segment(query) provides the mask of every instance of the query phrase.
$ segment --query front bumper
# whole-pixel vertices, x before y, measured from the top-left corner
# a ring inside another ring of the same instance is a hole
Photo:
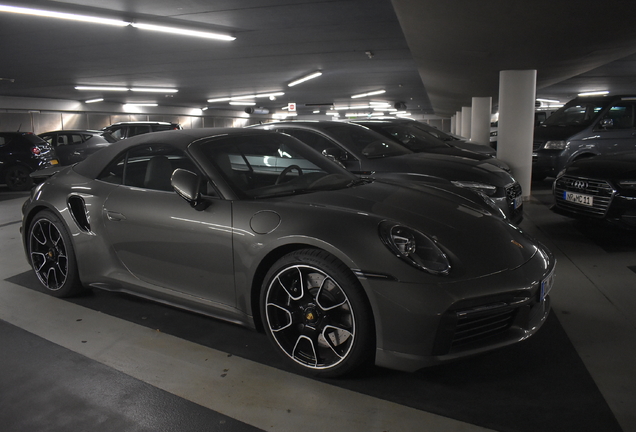
[[[376,365],[412,372],[424,367],[488,351],[524,340],[536,333],[545,321],[550,311],[550,300],[545,287],[546,280],[550,289],[553,280],[555,263],[553,256],[546,250],[541,249],[527,263],[516,269],[503,272],[475,280],[441,284],[432,287],[386,280],[374,283],[373,289],[378,299],[376,315],[383,317],[377,329]]]

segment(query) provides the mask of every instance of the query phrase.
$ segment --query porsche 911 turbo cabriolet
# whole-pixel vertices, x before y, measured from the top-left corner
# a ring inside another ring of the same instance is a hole
[[[51,175],[33,189],[23,208],[22,235],[27,258],[44,290],[57,297],[71,296],[91,288],[125,292],[261,330],[290,365],[307,374],[335,377],[370,363],[406,371],[516,343],[529,337],[541,327],[550,310],[549,292],[553,284],[555,261],[549,250],[524,234],[478,195],[466,189],[444,184],[398,184],[392,181],[358,177],[296,139],[280,133],[253,129],[193,129],[141,135],[115,143],[72,166],[39,172],[40,176]]]

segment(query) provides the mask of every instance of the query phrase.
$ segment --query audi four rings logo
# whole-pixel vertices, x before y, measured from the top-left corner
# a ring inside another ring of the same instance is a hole
[[[587,189],[588,185],[588,181],[578,180],[568,180],[566,184],[569,187],[574,189],[583,190]]]

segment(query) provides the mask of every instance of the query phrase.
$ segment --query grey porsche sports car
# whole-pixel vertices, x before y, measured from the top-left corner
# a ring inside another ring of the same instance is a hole
[[[552,254],[490,208],[479,196],[466,189],[444,184],[421,184],[404,187],[386,180],[361,179],[290,136],[269,131],[242,129],[193,129],[141,135],[115,143],[75,165],[39,174],[51,176],[35,187],[24,205],[22,231],[26,256],[44,289],[56,297],[71,296],[91,287],[126,292],[264,331],[283,358],[300,371],[319,376],[338,376],[369,363],[407,371],[518,342],[537,332],[548,315],[555,262]]]

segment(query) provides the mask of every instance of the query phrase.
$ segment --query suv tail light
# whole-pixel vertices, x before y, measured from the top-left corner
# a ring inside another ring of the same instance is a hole
[[[40,155],[41,151],[41,149],[39,147],[35,146],[31,148],[31,152],[35,155],[37,156]]]

